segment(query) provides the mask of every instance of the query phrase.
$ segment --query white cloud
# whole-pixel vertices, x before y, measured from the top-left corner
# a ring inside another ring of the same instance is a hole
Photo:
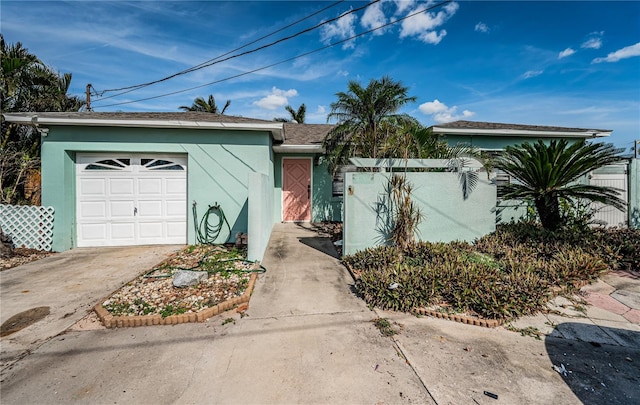
[[[592,63],[611,62],[617,62],[623,59],[633,57],[640,56],[640,42],[633,45],[625,47],[614,52],[608,54],[607,57],[601,58],[597,58],[592,61]]]
[[[368,30],[376,28],[381,26],[387,23],[387,20],[383,11],[382,10],[382,3],[380,2],[368,7],[362,17],[360,22],[363,27]],[[379,29],[371,33],[374,35],[382,35],[386,29]]]
[[[581,44],[581,48],[586,49],[600,49],[602,46],[602,36],[604,35],[604,31],[598,31],[594,32],[589,33],[589,39],[588,39],[584,42]]]
[[[355,30],[356,16],[353,14],[349,14],[344,16],[332,23],[323,26],[321,32],[321,40],[326,44],[331,43],[333,39],[339,40],[348,38],[355,35]],[[348,41],[343,44],[342,49],[355,48],[355,41]]]
[[[419,106],[419,110],[426,115],[432,115],[433,120],[437,123],[441,123],[450,122],[462,119],[466,119],[475,115],[475,113],[465,109],[461,114],[457,114],[457,106],[450,107],[436,99],[433,101],[424,103]]]
[[[458,3],[452,2],[445,5],[441,10],[436,13],[430,12],[421,13],[414,16],[403,21],[401,27],[400,38],[409,37],[416,37],[423,42],[433,44],[438,44],[446,34],[446,30],[443,29],[438,32],[435,30],[442,25],[456,13],[459,7]],[[417,12],[419,8],[413,8],[406,14],[411,14]],[[424,6],[420,5],[418,7],[422,8]]]
[[[525,72],[522,76],[523,79],[527,79],[541,75],[543,72],[543,70],[532,70]]]
[[[485,23],[481,22],[478,22],[475,26],[474,30],[478,32],[487,33],[491,30],[489,28]]]
[[[270,110],[274,110],[280,107],[285,106],[289,104],[288,98],[291,97],[297,96],[298,94],[297,90],[293,89],[287,90],[283,90],[279,89],[274,86],[271,91],[271,93],[259,100],[252,103],[261,108]]]
[[[326,113],[326,107],[322,105],[318,105],[316,112],[318,114],[322,114]]]
[[[560,52],[558,56],[558,59],[561,59],[567,57],[576,53],[576,52],[574,49],[570,48],[566,48],[566,49]]]
[[[403,13],[406,10],[411,8],[415,4],[415,0],[395,0],[395,2],[397,9],[396,13],[399,14]]]

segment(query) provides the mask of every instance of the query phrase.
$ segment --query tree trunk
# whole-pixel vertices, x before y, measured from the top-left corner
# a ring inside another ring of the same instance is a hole
[[[559,204],[557,196],[548,194],[535,199],[535,205],[543,227],[548,230],[553,231],[557,230],[561,224],[561,220]]]
[[[11,237],[3,232],[0,226],[0,257],[10,257],[14,255],[14,246]]]

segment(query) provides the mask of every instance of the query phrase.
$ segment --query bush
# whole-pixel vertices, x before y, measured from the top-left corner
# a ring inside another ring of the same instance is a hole
[[[605,271],[617,268],[638,268],[640,248],[640,231],[625,229],[596,229],[584,231],[581,235],[566,230],[551,232],[531,223],[517,223],[500,226],[495,232],[480,239],[472,245],[464,242],[442,243],[419,242],[404,250],[387,246],[368,249],[342,259],[360,276],[356,288],[369,305],[388,309],[408,312],[417,307],[437,306],[456,312],[465,312],[485,318],[509,319],[543,310],[547,302],[555,295],[573,292],[586,283],[595,279]]]

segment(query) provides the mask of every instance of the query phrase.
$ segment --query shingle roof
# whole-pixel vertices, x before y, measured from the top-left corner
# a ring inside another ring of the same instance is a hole
[[[182,121],[216,122],[227,123],[273,123],[273,121],[227,115],[221,115],[202,112],[34,112],[32,113],[21,113],[19,114],[34,115],[43,118],[90,120],[134,120],[143,121],[147,120]],[[19,113],[9,113],[15,115]]]
[[[444,124],[434,125],[434,127],[443,128],[470,129],[479,129],[512,130],[535,131],[560,132],[586,132],[590,131],[605,132],[611,132],[611,130],[598,129],[574,128],[567,127],[547,126],[500,123],[485,122],[467,121],[462,120]]]
[[[321,145],[325,137],[334,126],[330,124],[307,124],[285,123],[284,128],[285,145]]]

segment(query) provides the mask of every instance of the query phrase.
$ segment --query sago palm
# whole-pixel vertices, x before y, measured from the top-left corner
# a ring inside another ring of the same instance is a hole
[[[497,160],[496,167],[513,177],[518,182],[499,187],[498,194],[503,199],[532,199],[544,229],[557,230],[562,224],[562,220],[559,202],[560,198],[573,199],[583,199],[610,205],[623,211],[627,203],[619,198],[619,190],[611,187],[597,186],[579,183],[580,178],[597,168],[620,161],[617,151],[611,144],[593,143],[589,144],[583,141],[570,144],[565,140],[554,140],[546,144],[541,140],[533,144],[525,143],[519,146],[507,147],[504,154]]]

